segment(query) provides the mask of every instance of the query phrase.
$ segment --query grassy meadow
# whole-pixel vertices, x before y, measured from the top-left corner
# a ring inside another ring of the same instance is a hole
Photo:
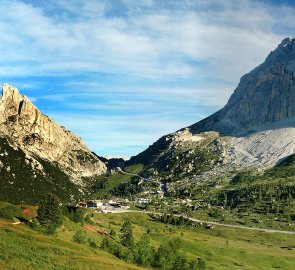
[[[152,246],[157,247],[166,240],[177,237],[181,239],[180,252],[190,259],[202,258],[206,263],[206,269],[293,269],[295,262],[295,235],[275,234],[219,227],[215,226],[212,230],[208,230],[203,226],[192,228],[169,225],[154,220],[145,214],[135,213],[127,213],[123,214],[94,214],[92,218],[94,227],[107,235],[111,230],[115,231],[114,240],[119,241],[121,224],[127,219],[131,220],[135,241],[138,241],[142,235],[148,234]],[[144,269],[133,264],[129,264],[105,252],[99,247],[105,235],[87,230],[80,225],[65,218],[64,224],[59,228],[55,236],[47,236],[23,224],[17,225],[10,225],[0,221],[0,269],[71,269],[75,270],[86,269]],[[87,243],[79,244],[73,241],[73,237],[78,230],[84,230],[88,239],[92,239],[98,246],[91,248]]]

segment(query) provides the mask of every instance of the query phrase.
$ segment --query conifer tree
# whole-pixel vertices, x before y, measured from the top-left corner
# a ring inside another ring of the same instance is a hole
[[[134,241],[132,227],[131,221],[127,220],[122,224],[121,231],[121,241],[122,245],[126,246],[127,247],[131,247],[133,245]]]
[[[62,209],[60,205],[60,199],[56,196],[52,194],[48,193],[43,196],[40,202],[37,217],[37,219],[42,226],[46,228],[47,233],[51,234],[55,232],[55,231],[62,223]]]

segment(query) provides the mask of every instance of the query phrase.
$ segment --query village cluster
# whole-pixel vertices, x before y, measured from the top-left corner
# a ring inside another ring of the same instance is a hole
[[[130,208],[129,203],[130,205],[130,201],[127,199],[112,197],[111,199],[107,200],[92,200],[85,202],[80,202],[78,206],[83,207],[84,207],[99,211],[100,212],[107,212],[117,210],[126,210]]]

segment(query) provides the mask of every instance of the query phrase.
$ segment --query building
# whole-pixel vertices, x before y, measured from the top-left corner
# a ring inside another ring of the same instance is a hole
[[[137,202],[141,204],[142,203],[146,204],[150,201],[146,198],[139,198],[138,197]]]
[[[79,206],[82,207],[87,207],[87,202],[79,202]]]
[[[117,205],[118,203],[118,198],[114,197],[113,197],[107,202],[111,205]]]
[[[103,204],[103,202],[101,201],[93,200],[88,202],[87,203],[87,208],[97,209],[98,208],[102,208]]]

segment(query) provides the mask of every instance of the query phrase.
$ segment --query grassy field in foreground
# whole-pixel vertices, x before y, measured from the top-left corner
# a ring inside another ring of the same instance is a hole
[[[67,234],[60,233],[61,236],[47,236],[37,232],[24,225],[4,225],[0,223],[0,269],[3,270],[13,269],[24,270],[42,269],[47,270],[86,270],[100,269],[104,270],[139,269],[143,268],[128,264],[98,249],[92,249],[86,245],[82,245],[75,243],[70,239],[66,239]]]
[[[108,233],[112,228],[116,233],[115,239],[119,241],[121,223],[127,218],[132,222],[133,230],[136,242],[144,234],[148,233],[153,246],[158,247],[164,240],[175,237],[181,238],[182,242],[180,251],[190,259],[201,258],[206,261],[206,269],[258,269],[294,269],[295,261],[295,235],[274,234],[236,229],[215,227],[211,230],[207,230],[203,227],[191,228],[178,227],[161,223],[153,220],[148,215],[136,213],[128,213],[124,214],[94,214],[95,226]],[[134,265],[126,263],[104,252],[99,248],[91,248],[86,244],[78,244],[73,242],[72,238],[76,231],[82,228],[79,224],[67,220],[58,231],[56,236],[47,236],[31,229],[25,225],[5,225],[0,223],[0,269],[68,269],[90,269],[143,269]],[[100,245],[104,236],[94,232],[87,231],[87,237],[93,239]]]
[[[290,235],[274,234],[236,229],[218,227],[214,227],[213,230],[207,230],[203,227],[191,229],[172,226],[152,221],[147,215],[133,213],[115,215],[98,215],[102,227],[108,228],[110,226],[118,232],[121,224],[125,218],[129,218],[133,225],[135,236],[139,236],[145,233],[149,228],[151,241],[154,246],[158,246],[166,239],[173,237],[178,237],[182,239],[181,251],[185,253],[190,258],[198,257],[203,258],[206,262],[207,269],[293,269],[295,262],[295,235]]]

